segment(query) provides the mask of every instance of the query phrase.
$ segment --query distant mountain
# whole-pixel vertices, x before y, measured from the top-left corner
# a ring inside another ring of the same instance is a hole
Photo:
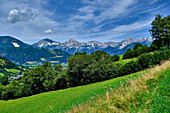
[[[37,43],[32,46],[38,47],[42,47],[51,46],[55,45],[53,46],[58,45],[61,43],[53,41],[50,39],[46,38],[46,39],[41,40]]]
[[[119,55],[124,54],[127,50],[128,49],[132,49],[135,45],[136,43],[140,43],[138,42],[133,42],[135,43],[131,43],[120,49],[119,47],[121,46],[119,46],[113,47],[109,46],[101,50],[108,52],[106,53],[108,53],[112,55],[116,54]],[[146,44],[141,44],[144,45]]]
[[[78,52],[82,52],[86,51],[89,54],[94,51],[97,50],[103,50],[107,52],[112,55],[115,54],[121,54],[125,53],[123,51],[126,51],[127,47],[132,48],[134,47],[131,45],[135,45],[132,43],[141,43],[143,45],[147,44],[145,45],[149,46],[152,42],[152,39],[147,37],[145,37],[140,39],[131,38],[127,38],[127,39],[120,42],[107,42],[103,43],[96,41],[91,41],[86,43],[82,43],[75,40],[71,39],[66,42],[62,43],[53,41],[49,39],[45,39],[41,40],[33,45],[34,47],[50,49],[60,49],[67,52],[71,54],[73,54],[77,51]],[[122,52],[118,52],[118,51],[122,51]]]
[[[52,50],[48,50],[43,48],[25,48],[19,47],[15,48],[14,47],[10,48],[0,48],[0,56],[2,56],[10,60],[11,62],[12,60],[15,64],[24,65],[22,64],[29,65],[41,65],[47,61],[49,61],[53,64],[63,63],[67,63],[67,60],[70,56],[70,54],[61,50],[56,49]]]
[[[50,44],[52,45],[54,44],[55,46],[55,42],[49,39],[45,39],[40,41],[41,45],[40,46],[38,42],[37,45],[29,45],[21,41],[10,36],[0,36],[0,56],[2,56],[12,61],[16,64],[23,65],[23,64],[30,65],[41,65],[47,61],[49,61],[53,64],[63,63],[67,63],[67,59],[69,58],[70,54],[59,49],[50,50],[46,49],[43,48],[44,47]],[[34,46],[36,46],[43,47],[41,48],[35,48]]]
[[[15,47],[31,47],[31,46],[25,43],[24,43],[21,41],[10,36],[0,36],[0,48],[4,48]]]

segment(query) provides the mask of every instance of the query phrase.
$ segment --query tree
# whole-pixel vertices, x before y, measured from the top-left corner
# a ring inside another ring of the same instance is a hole
[[[9,84],[8,77],[6,76],[2,76],[4,77],[0,77],[0,83],[5,86],[8,84]]]
[[[56,71],[61,72],[63,68],[62,65],[63,64],[58,64],[56,65],[55,63],[54,67]]]
[[[149,31],[151,32],[152,38],[156,40],[157,41],[155,41],[157,45],[155,45],[159,47],[159,48],[163,46],[167,45],[168,49],[170,46],[170,16],[168,15],[169,16],[162,18],[164,17],[160,15],[156,15],[155,19],[153,20],[151,24],[152,26],[152,27]]]
[[[137,48],[142,47],[144,46],[140,43],[136,43],[133,49],[134,50],[139,49]]]
[[[43,65],[44,68],[51,67],[51,65],[52,67],[51,62],[46,61]]]

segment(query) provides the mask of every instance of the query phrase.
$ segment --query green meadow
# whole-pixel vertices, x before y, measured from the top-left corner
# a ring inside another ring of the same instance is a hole
[[[5,69],[9,72],[16,73],[20,72],[20,70],[14,69]]]
[[[169,113],[170,109],[169,107],[170,105],[169,89],[170,85],[169,83],[170,79],[170,62],[167,62],[160,66],[156,66],[154,69],[150,69],[147,73],[142,74],[142,76],[140,76],[134,79],[130,79],[125,82],[122,83],[117,89],[113,88],[107,91],[106,91],[104,95],[101,95],[96,98],[92,100],[90,100],[86,103],[75,107],[68,113],[83,113],[106,113],[104,112],[111,113],[124,113],[128,112],[141,113],[149,113],[147,112],[156,113]]]
[[[4,76],[4,74],[2,73],[0,73],[0,76]]]
[[[82,104],[87,102],[87,100],[92,99],[100,95],[102,95],[110,88],[115,88],[120,85],[121,80],[122,82],[132,77],[135,77],[142,74],[147,72],[147,70],[146,70],[144,71],[143,71],[125,76],[124,77],[120,77],[105,81],[92,84],[88,85],[70,88],[62,90],[54,91],[38,94],[33,96],[27,97],[22,98],[13,100],[3,101],[0,102],[0,112],[9,112],[20,113],[18,112],[26,113],[30,112],[34,113],[41,112],[63,112],[73,108],[73,107],[79,105],[77,104]]]

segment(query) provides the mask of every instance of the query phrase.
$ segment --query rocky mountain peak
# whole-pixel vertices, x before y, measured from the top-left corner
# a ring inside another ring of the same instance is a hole
[[[70,39],[66,42],[65,43],[67,46],[80,44],[81,43],[73,39]]]
[[[131,47],[134,45],[131,43],[140,43],[148,45],[152,42],[151,38],[143,37],[145,38],[138,39],[130,37],[128,38],[127,39],[120,42],[110,42],[112,41],[102,43],[98,41],[90,41],[86,43],[79,42],[73,39],[69,39],[69,40],[63,43],[52,41],[54,42],[46,42],[45,44],[45,42],[38,45],[37,47],[43,47],[49,49],[60,49],[67,52],[71,54],[74,54],[77,50],[77,52],[81,52],[88,51],[86,52],[90,53],[96,50],[105,50],[105,48],[107,52],[107,49],[111,50],[115,49],[116,50],[120,50],[127,46],[127,45],[131,44],[133,45],[129,47]],[[43,39],[47,41],[51,41],[53,40],[47,39]]]

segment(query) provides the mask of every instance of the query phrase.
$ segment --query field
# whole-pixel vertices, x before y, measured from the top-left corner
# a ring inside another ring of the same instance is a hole
[[[9,72],[16,73],[20,72],[20,70],[14,69],[5,69]]]
[[[98,95],[99,94],[103,94],[108,88],[112,87],[112,88],[116,86],[114,85],[119,85],[121,80],[122,81],[126,79],[124,78],[128,78],[130,77],[140,75],[138,74],[143,73],[145,72],[140,72],[134,74],[122,77],[121,77],[106,81],[92,84],[88,85],[71,88],[66,89],[57,91],[53,91],[32,96],[13,100],[4,101],[0,103],[0,112],[22,112],[49,112],[54,110],[55,111],[64,111],[68,109],[72,108],[72,106],[79,104],[83,102],[86,102],[87,99],[92,98]]]
[[[120,86],[120,81],[122,81],[121,83],[126,80],[132,77],[134,77],[136,78],[137,76],[148,72],[148,70],[146,70],[141,72],[140,72],[129,75],[122,77],[120,77],[105,81],[92,84],[83,86],[76,87],[74,88],[70,88],[62,90],[54,91],[43,93],[36,95],[13,100],[3,101],[0,102],[0,112],[17,112],[15,113],[23,112],[21,113],[30,112],[60,112],[58,111],[63,112],[73,108],[74,107],[79,104],[84,104],[89,100],[94,99],[94,101],[96,97],[101,96],[105,94],[107,90],[112,89],[117,89],[117,86]]]
[[[2,73],[0,73],[0,76],[4,76],[4,74]]]

